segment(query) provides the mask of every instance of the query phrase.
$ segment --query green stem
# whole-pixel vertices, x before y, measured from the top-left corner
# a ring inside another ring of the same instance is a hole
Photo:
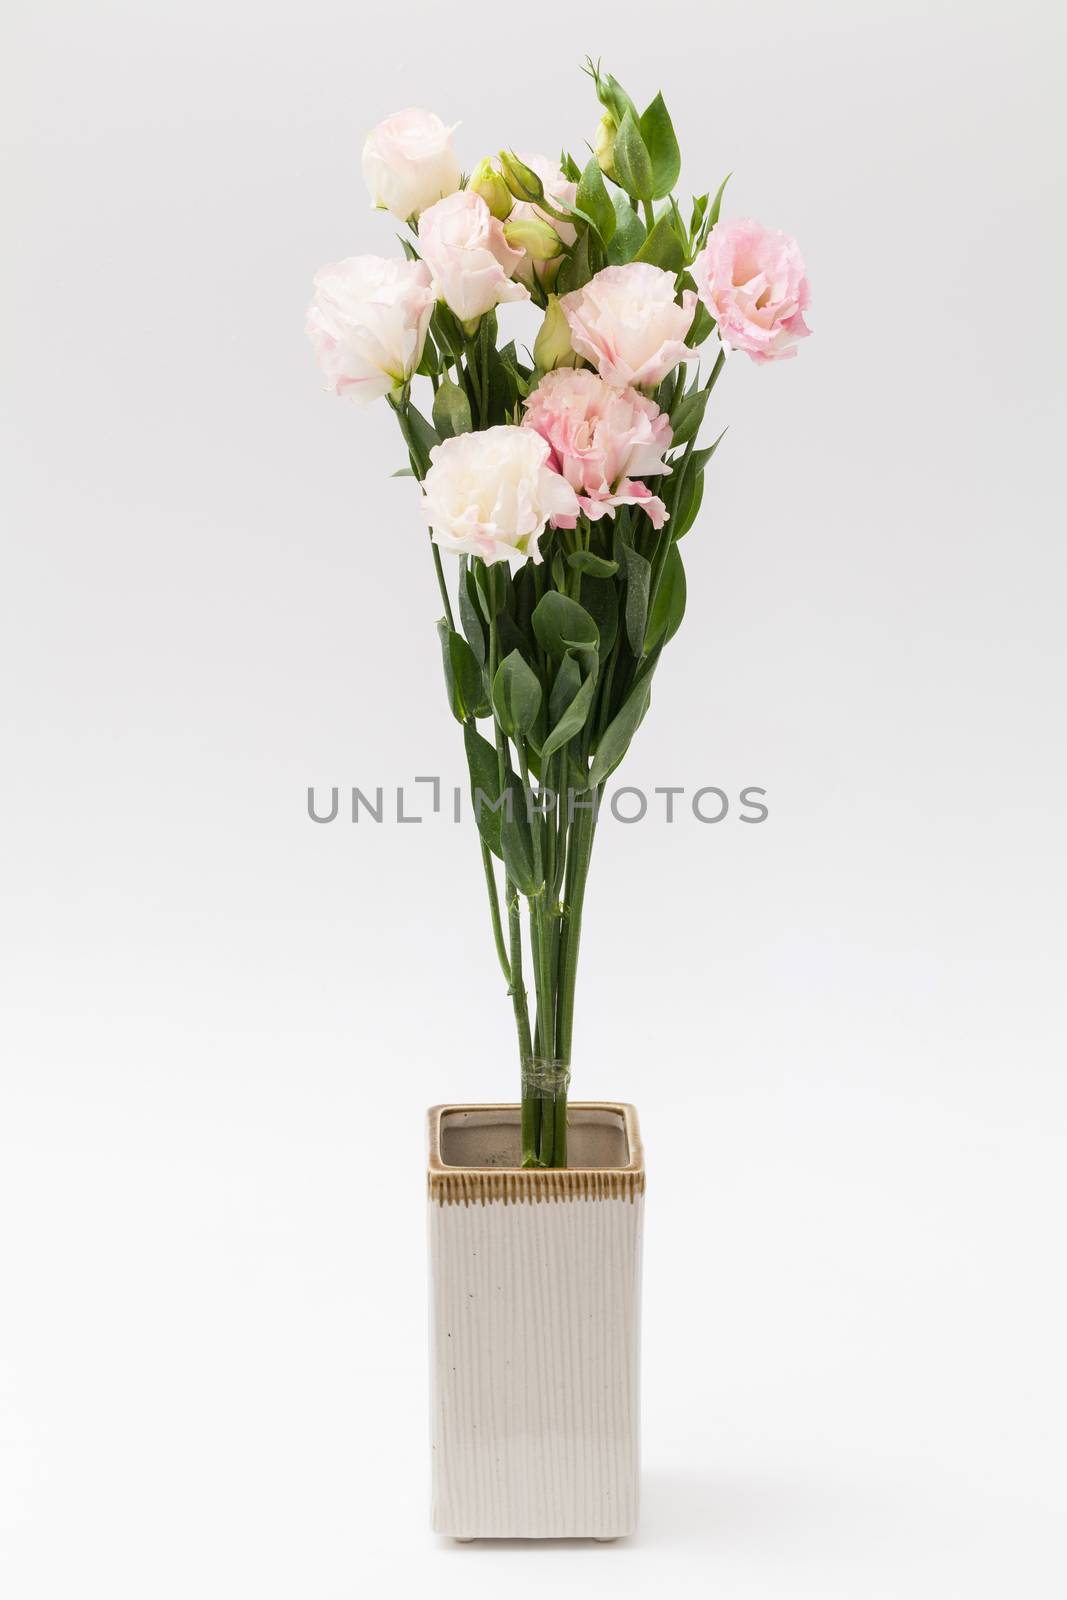
[[[495,946],[503,975],[510,991],[512,984],[512,975],[510,963],[504,940],[495,873],[490,850],[482,839],[481,851],[489,901],[491,920]]]
[[[584,899],[595,829],[594,812],[584,809],[577,810],[572,826],[568,854],[566,894],[566,917],[561,946],[559,1021],[557,1043],[559,1060],[566,1066],[570,1066],[576,979]],[[590,803],[595,803],[598,797],[593,793]]]
[[[518,1038],[521,1074],[533,1055],[533,1050],[526,993],[523,982],[521,928],[518,889],[511,877],[505,876],[509,931],[509,961],[511,976],[510,988]],[[537,1152],[540,1135],[540,1105],[531,1101],[524,1093],[522,1097],[521,1125],[522,1161],[524,1166],[538,1165]],[[498,664],[499,648],[497,613],[497,580],[495,564],[487,568],[490,617],[489,650],[489,682],[493,682]],[[503,795],[507,772],[507,752],[502,730],[494,715],[494,731],[497,753],[500,791]]]
[[[538,1011],[537,1016],[540,1047],[545,1055],[551,1057],[554,1048],[552,991],[544,956],[547,952],[544,931],[545,891],[543,887],[541,893],[530,900],[531,943],[533,947]],[[521,736],[516,740],[522,781],[531,829],[535,881],[543,883],[541,837],[542,828],[540,815],[533,802],[534,798],[530,778],[526,741]]]
[[[466,369],[474,391],[475,404],[482,426],[485,427],[484,402],[477,357],[476,336],[474,340],[468,340],[466,363]]]
[[[430,533],[430,541],[438,584],[445,612],[446,620],[451,631],[455,632],[455,623],[444,574],[439,547]]]

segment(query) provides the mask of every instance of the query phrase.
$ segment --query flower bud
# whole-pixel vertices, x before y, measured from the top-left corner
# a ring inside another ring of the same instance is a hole
[[[563,243],[557,231],[548,223],[535,216],[505,223],[503,233],[510,248],[524,250],[532,261],[549,261],[559,256],[563,250]]]
[[[614,159],[615,142],[618,131],[618,124],[610,112],[605,112],[597,126],[594,137],[594,152],[601,171],[612,181],[617,181]]]
[[[513,198],[503,179],[494,167],[490,159],[486,158],[480,163],[471,176],[468,187],[485,201],[493,217],[502,221],[507,219],[513,209]]]
[[[544,373],[559,367],[574,367],[580,359],[572,347],[569,326],[557,296],[550,294],[543,322],[534,344],[533,355],[536,368]]]
[[[514,154],[507,151],[499,151],[499,158],[504,180],[512,194],[518,199],[530,202],[535,202],[544,199],[544,190],[542,181],[535,171],[517,158]]]

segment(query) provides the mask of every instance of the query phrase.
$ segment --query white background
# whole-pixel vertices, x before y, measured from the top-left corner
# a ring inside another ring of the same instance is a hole
[[[532,6],[20,0],[5,61],[5,529],[0,611],[3,695],[0,1184],[0,1587],[10,1600],[347,1597],[431,1582],[443,1596],[651,1590],[742,1597],[1056,1598],[1064,1593],[1064,1059],[1063,420],[1062,28],[1048,5],[785,3]],[[387,409],[363,413],[323,395],[301,329],[311,274],[323,260],[393,246],[388,221],[369,212],[357,164],[365,128],[407,102],[455,119],[465,167],[496,148],[581,150],[597,112],[577,62],[591,49],[644,101],[664,87],[695,190],[734,170],[724,209],[798,234],[814,281],[813,337],[786,367],[727,366],[711,422],[729,426],[687,554],[691,606],[626,769],[630,783],[766,787],[768,823],[603,825],[593,867],[575,1045],[575,1094],[637,1101],[650,1160],[645,1317],[645,1515],[639,1536],[619,1546],[452,1546],[428,1534],[422,1117],[427,1103],[514,1094],[509,1012],[492,958],[474,838],[449,824],[315,827],[305,815],[306,787],[463,778],[462,753],[440,686],[433,574]]]

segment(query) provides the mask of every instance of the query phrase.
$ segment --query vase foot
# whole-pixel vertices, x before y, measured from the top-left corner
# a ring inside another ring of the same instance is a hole
[[[617,1536],[593,1536],[594,1542],[605,1544],[617,1542]]]

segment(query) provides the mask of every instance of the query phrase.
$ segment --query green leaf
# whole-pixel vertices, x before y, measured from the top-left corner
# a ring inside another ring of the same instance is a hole
[[[532,654],[532,641],[524,635],[516,620],[509,610],[500,613],[497,626],[500,660],[516,650],[524,659],[529,660]]]
[[[472,806],[480,835],[486,844],[498,857],[502,856],[499,763],[496,748],[479,734],[471,723],[465,723],[463,731],[464,742],[470,778]],[[479,794],[484,798],[480,803]]]
[[[595,577],[606,578],[613,576],[618,570],[618,563],[604,558],[586,550],[575,550],[566,556],[567,563],[572,569],[587,573]]]
[[[618,629],[618,593],[616,583],[610,579],[599,578],[587,573],[583,575],[581,582],[581,600],[596,623],[600,637],[600,655],[606,659],[614,644]]]
[[[672,519],[670,525],[674,542],[677,543],[692,528],[700,509],[704,491],[704,475],[699,472],[690,472],[681,488],[678,505],[672,514]]]
[[[563,151],[560,157],[560,169],[566,179],[570,182],[579,183],[581,176],[581,169],[569,152]]]
[[[434,427],[443,439],[472,431],[473,425],[470,403],[466,391],[448,377],[442,380],[434,397],[432,412]]]
[[[718,223],[722,200],[726,186],[733,173],[729,173],[723,180],[707,212],[704,225],[704,232],[705,238],[708,231]]]
[[[392,472],[391,477],[395,479],[400,478],[415,478],[415,473],[411,467],[405,467]]]
[[[471,717],[481,717],[489,714],[489,707],[486,699],[481,669],[473,650],[462,635],[453,631],[442,618],[437,625],[441,645],[446,685],[450,706],[458,721],[465,722]]]
[[[686,582],[684,565],[676,545],[672,545],[666,556],[658,590],[651,607],[646,635],[645,649],[647,653],[657,646],[664,646],[676,633],[684,615],[686,603]]]
[[[670,212],[665,212],[656,221],[634,258],[637,262],[647,262],[673,274],[681,271],[686,261],[686,245],[678,236]]]
[[[534,870],[533,840],[525,791],[514,775],[510,774],[506,784],[511,803],[503,806],[500,824],[501,849],[507,873],[524,896],[533,897],[540,893],[544,885],[543,875],[539,877]]]
[[[411,453],[415,470],[420,480],[424,478],[429,467],[430,451],[441,442],[439,435],[413,404],[408,403],[398,406],[397,413],[403,435]]]
[[[673,480],[668,480],[671,509],[670,531],[676,544],[692,527],[699,512],[703,496],[705,469],[725,435],[725,428],[711,446],[698,450],[688,449],[676,466]]]
[[[706,388],[695,388],[689,393],[682,396],[678,401],[670,417],[674,445],[684,444],[696,436],[702,423],[710,394]]]
[[[628,264],[633,259],[644,241],[646,230],[641,219],[631,206],[625,194],[619,192],[612,198],[616,219],[616,228],[607,252],[607,260],[610,265]]]
[[[483,317],[479,333],[480,346],[479,357],[489,374],[489,425],[512,422],[515,405],[519,396],[517,363],[513,363],[514,343],[500,351],[496,346],[496,319],[487,315]]]
[[[529,391],[529,370],[518,359],[515,342],[511,340],[508,344],[500,349],[497,354],[500,365],[513,386],[518,397],[524,398]]]
[[[652,162],[635,117],[631,109],[627,109],[621,121],[614,148],[614,164],[619,183],[629,195],[643,201],[650,201],[653,196],[654,180]]]
[[[622,760],[636,731],[648,708],[651,690],[651,672],[637,679],[620,709],[599,740],[590,769],[589,778],[590,787],[596,787],[606,779]]]
[[[715,321],[708,309],[702,302],[698,302],[693,321],[685,338],[686,345],[691,348],[695,348],[702,344],[709,336],[715,325]]]
[[[604,249],[595,230],[586,227],[577,240],[570,255],[562,262],[556,282],[556,292],[561,295],[583,287],[601,268],[605,262]]]
[[[499,665],[493,682],[492,699],[498,722],[506,735],[512,738],[528,734],[535,724],[542,699],[542,687],[535,673],[517,649],[511,651]]]
[[[436,376],[441,370],[441,363],[436,346],[431,335],[427,333],[424,345],[423,353],[417,368],[417,373],[423,376]]]
[[[673,409],[679,394],[679,387],[684,388],[683,380],[686,369],[684,364],[679,364],[663,381],[653,395],[653,399],[660,410],[665,412],[669,415]]]
[[[485,622],[490,623],[493,613],[490,603],[488,569],[479,557],[471,557],[468,567],[468,591],[472,600],[476,605]]]
[[[478,602],[474,576],[466,556],[461,556],[458,591],[458,606],[462,630],[480,667],[485,665],[487,656],[486,637]]]
[[[542,762],[560,749],[581,731],[587,721],[592,704],[596,685],[596,673],[591,671],[581,684],[554,725],[542,748]]]
[[[580,604],[553,589],[544,595],[533,612],[532,624],[535,635],[545,652],[555,658],[561,658],[570,649],[595,653],[599,644],[599,631],[593,618]]]
[[[598,162],[594,156],[588,163],[578,184],[576,198],[576,206],[589,217],[605,245],[609,244],[616,230],[616,214],[606,188]]]
[[[513,600],[514,586],[507,563],[499,562],[489,567],[479,558],[473,557],[470,568],[480,609],[487,622],[491,621],[494,612],[497,616],[510,609]],[[491,601],[495,593],[495,606]]]
[[[639,657],[642,652],[648,605],[651,568],[649,561],[628,545],[622,542],[621,547],[626,570],[625,622],[627,638],[634,655]]]
[[[455,358],[463,358],[467,349],[467,339],[463,329],[457,318],[443,302],[439,301],[434,306],[431,319],[431,326],[437,345]]]
[[[695,471],[702,474],[706,466],[717,450],[728,429],[724,428],[722,432],[710,446],[694,451],[692,457],[692,466]]]
[[[662,93],[658,93],[641,117],[639,125],[641,135],[651,161],[653,177],[652,198],[664,198],[674,187],[680,174],[681,162],[680,150],[671,119],[663,100]]]
[[[581,671],[576,657],[569,652],[563,658],[557,671],[549,697],[549,721],[554,726],[561,718],[579,690],[582,683]]]

